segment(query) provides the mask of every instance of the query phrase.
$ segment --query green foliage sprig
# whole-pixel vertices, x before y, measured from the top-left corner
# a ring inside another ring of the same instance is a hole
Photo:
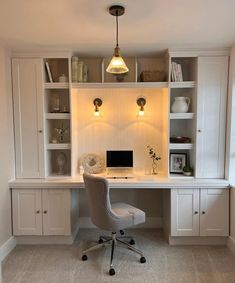
[[[160,155],[158,155],[152,146],[148,145],[147,147],[150,158],[152,158],[152,159],[157,161],[161,160],[161,159]]]

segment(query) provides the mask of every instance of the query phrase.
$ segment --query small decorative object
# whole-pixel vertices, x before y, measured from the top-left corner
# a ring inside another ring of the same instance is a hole
[[[187,165],[183,167],[183,174],[186,176],[191,176],[193,172],[193,171],[192,167],[191,167]]]
[[[189,108],[190,102],[190,98],[186,97],[175,97],[171,109],[173,113],[187,113]]]
[[[78,61],[78,65],[77,78],[78,83],[79,82],[83,82],[83,74],[84,62],[82,61]]]
[[[83,82],[87,82],[88,80],[88,69],[87,65],[84,64],[83,67]]]
[[[64,127],[62,122],[61,127],[59,127],[55,128],[55,130],[59,135],[59,142],[62,143],[64,142],[64,135],[69,132],[69,127],[65,128]]]
[[[170,153],[170,173],[182,174],[183,173],[183,169],[186,165],[187,154],[185,153]]]
[[[178,136],[176,137],[170,137],[170,143],[191,143],[191,139],[188,137],[184,137]]]
[[[59,82],[63,83],[68,82],[68,77],[64,74],[62,74],[59,78]]]
[[[64,106],[61,112],[64,113],[69,113],[69,111],[67,107],[65,106]]]
[[[51,143],[56,144],[57,143],[57,139],[56,138],[52,138],[51,141]]]
[[[140,81],[143,82],[162,82],[166,80],[166,75],[164,71],[142,71],[140,75]]]
[[[52,111],[53,113],[57,113],[60,112],[60,100],[58,96],[55,96],[52,101]]]
[[[74,56],[73,55],[71,62],[72,60],[71,64],[72,72],[72,82],[77,82],[78,74],[78,57]]]
[[[81,165],[83,166],[84,170],[85,173],[96,174],[100,173],[104,171],[104,162],[102,158],[98,155],[97,154],[89,153],[90,154],[85,154],[81,159]]]
[[[157,163],[160,159],[161,161],[161,158],[156,152],[149,144],[147,147],[149,155],[152,160],[152,174],[155,175],[157,174]]]
[[[60,175],[64,175],[65,173],[65,167],[67,162],[67,158],[65,154],[66,153],[61,152],[57,155],[56,159],[58,170],[58,174]]]

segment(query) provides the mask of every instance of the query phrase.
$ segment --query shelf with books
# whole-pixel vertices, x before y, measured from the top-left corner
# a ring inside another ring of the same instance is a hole
[[[58,82],[62,83],[68,82],[69,74],[69,58],[44,58],[45,70],[44,81],[47,83],[58,83]]]
[[[185,81],[193,82],[196,80],[197,66],[197,58],[193,57],[171,57],[170,69],[171,71],[171,82],[187,82]]]

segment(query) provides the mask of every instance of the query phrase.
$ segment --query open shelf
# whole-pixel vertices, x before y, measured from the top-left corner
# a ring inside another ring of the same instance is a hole
[[[71,116],[70,113],[46,113],[45,115],[46,119],[70,119]]]
[[[191,149],[193,148],[193,144],[191,143],[170,143],[169,145],[169,149],[175,149],[186,150]]]
[[[169,177],[173,179],[175,178],[176,179],[189,179],[190,180],[196,178],[193,176],[186,176],[182,174],[176,174],[170,173]]]
[[[194,119],[194,113],[170,113],[170,119]]]
[[[48,83],[44,83],[44,88],[47,89],[68,89],[69,87],[69,83],[64,83],[56,82],[50,83],[46,82]]]
[[[170,82],[169,85],[170,88],[195,88],[196,86],[196,82],[194,81],[185,81],[181,82]]]
[[[167,88],[168,86],[168,82],[127,82],[119,82],[121,83],[116,82],[113,83],[72,83],[72,87],[73,89],[86,88],[102,88],[134,88],[132,89],[139,88]]]
[[[66,149],[70,149],[71,148],[71,144],[69,143],[50,143],[48,144],[47,145],[47,149],[54,150]]]

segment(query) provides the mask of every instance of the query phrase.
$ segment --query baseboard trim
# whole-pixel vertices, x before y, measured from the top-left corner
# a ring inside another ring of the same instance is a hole
[[[162,222],[163,222],[161,217],[147,217],[146,220],[146,222],[142,224],[131,227],[133,228],[161,228],[163,227]],[[79,227],[82,228],[97,228],[91,221],[90,217],[79,217]]]
[[[14,236],[11,236],[0,248],[0,262],[2,262],[15,247],[16,245],[16,240]]]
[[[228,237],[219,237],[215,236],[211,237],[210,236],[206,237],[202,236],[197,237],[191,236],[193,237],[183,236],[175,237],[169,236],[168,243],[169,241],[169,245],[227,245]]]
[[[227,245],[228,247],[235,256],[235,239],[230,236],[231,237],[228,237]]]
[[[55,244],[55,245],[59,244],[69,245],[73,244],[75,235],[70,235],[72,236],[15,236],[17,245],[31,245],[50,244]]]

